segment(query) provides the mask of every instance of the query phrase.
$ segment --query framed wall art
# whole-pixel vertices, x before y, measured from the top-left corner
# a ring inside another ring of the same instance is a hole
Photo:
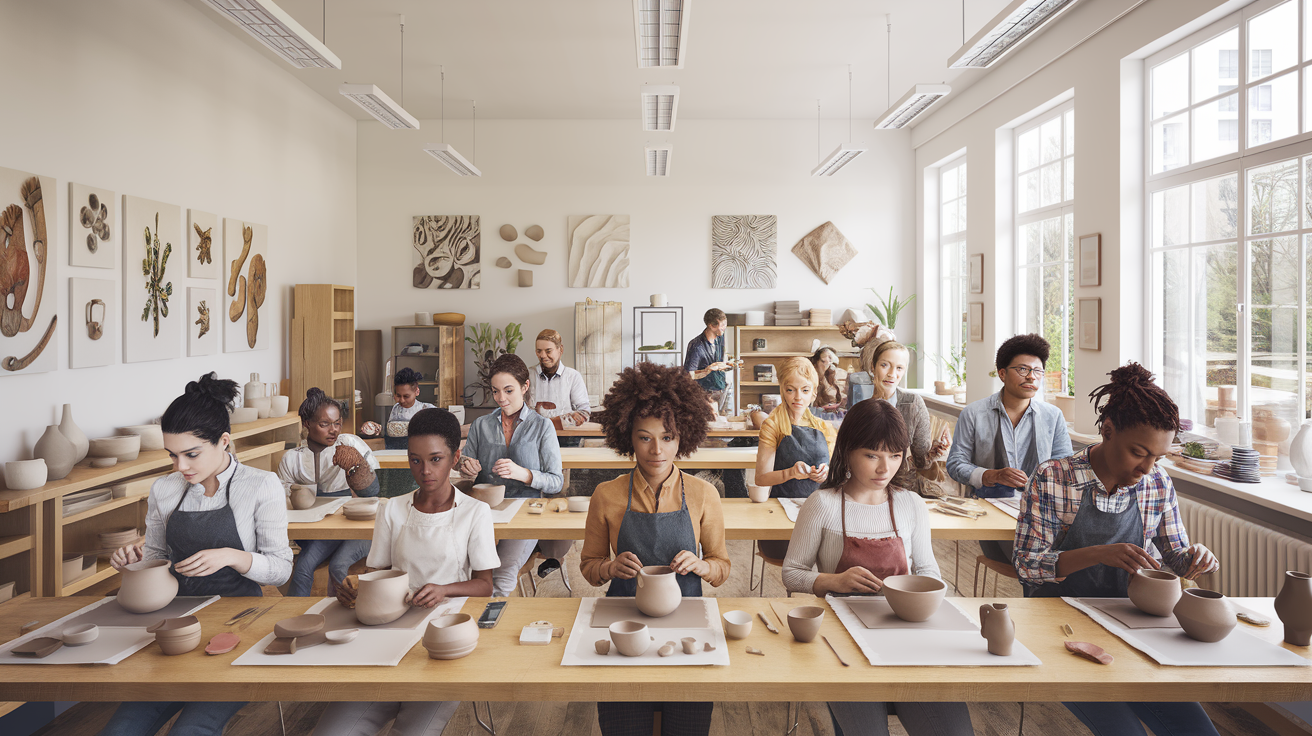
[[[976,294],[983,294],[983,254],[973,254],[969,256],[969,282],[969,292]]]
[[[185,257],[181,227],[182,215],[180,207],[124,194],[123,199],[123,310],[123,363],[131,363],[179,358],[183,352],[183,324],[186,310],[183,305],[182,282],[187,271],[180,260]]]
[[[1101,255],[1100,234],[1096,233],[1079,237],[1078,242],[1077,262],[1078,270],[1078,285],[1082,287],[1090,287],[1101,286]]]
[[[73,266],[112,269],[116,267],[115,244],[118,240],[115,216],[117,205],[114,191],[94,188],[75,183],[70,183],[69,265]]]
[[[969,341],[982,342],[984,339],[984,304],[981,302],[972,302],[968,304],[968,337]]]
[[[1078,348],[1096,351],[1101,351],[1101,298],[1080,298],[1077,305],[1078,309]]]

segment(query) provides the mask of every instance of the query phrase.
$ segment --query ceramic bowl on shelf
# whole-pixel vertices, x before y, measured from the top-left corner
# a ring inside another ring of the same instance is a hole
[[[259,417],[257,408],[240,407],[232,410],[230,417],[230,423],[233,425],[247,424],[256,421]]]
[[[465,324],[465,315],[461,313],[447,312],[445,313],[434,313],[432,316],[432,324],[444,326],[461,326]]]
[[[118,428],[120,435],[137,435],[141,437],[140,444],[140,449],[144,451],[164,450],[162,428],[159,424],[146,424],[144,425],[132,425]]]
[[[899,618],[911,622],[919,622],[927,620],[939,609],[946,592],[946,587],[942,580],[928,576],[914,575],[898,575],[885,578],[882,592],[893,611]]]
[[[111,501],[113,497],[113,492],[111,488],[98,488],[70,494],[63,497],[61,505],[62,517],[72,516]]]
[[[99,544],[101,550],[108,550],[115,549],[135,543],[142,536],[139,529],[135,527],[127,527],[103,532],[98,535]]]
[[[472,489],[472,493],[473,497],[488,504],[489,506],[494,507],[500,504],[504,500],[505,494],[505,486],[498,484],[475,484]]]
[[[5,485],[8,490],[23,491],[41,487],[46,483],[48,475],[48,469],[44,459],[39,458],[32,460],[6,461],[4,468]]]
[[[99,438],[89,440],[89,456],[94,457],[116,457],[119,462],[127,462],[137,459],[141,448],[142,436],[130,434]]]
[[[87,555],[77,554],[65,556],[62,563],[63,583],[66,585],[81,579],[95,569],[94,563],[95,557],[92,557],[93,565],[88,569],[86,562]]]
[[[722,615],[725,633],[728,638],[737,639],[742,639],[750,635],[753,625],[753,619],[750,613],[739,610],[731,610]]]
[[[68,646],[79,646],[91,643],[98,638],[99,628],[97,625],[88,623],[73,626],[63,630],[60,637],[64,644]]]

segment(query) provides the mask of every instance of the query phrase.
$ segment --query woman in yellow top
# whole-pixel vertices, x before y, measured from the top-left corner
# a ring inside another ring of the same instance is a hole
[[[669,566],[675,573],[683,596],[701,596],[703,580],[718,588],[728,579],[730,569],[720,499],[715,486],[680,471],[673,462],[692,453],[705,438],[712,415],[703,391],[681,367],[643,362],[622,372],[604,400],[605,411],[601,415],[608,447],[637,461],[632,473],[598,485],[591,498],[580,561],[581,573],[594,587],[610,583],[606,596],[635,596],[637,573],[645,566]],[[653,728],[655,703],[597,703],[600,729],[604,736],[650,736]],[[663,733],[708,734],[713,703],[662,703]]]

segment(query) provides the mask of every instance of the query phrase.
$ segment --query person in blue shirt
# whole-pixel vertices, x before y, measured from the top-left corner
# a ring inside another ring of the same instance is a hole
[[[724,372],[732,370],[732,365],[724,361],[725,351],[725,334],[727,330],[727,318],[724,312],[717,308],[711,308],[704,315],[705,329],[689,342],[685,354],[684,368],[722,411],[725,404],[726,384]]]
[[[1001,345],[995,356],[995,366],[1004,386],[999,392],[964,407],[957,422],[946,465],[949,476],[972,489],[975,496],[982,498],[1008,498],[1024,487],[1039,465],[1047,460],[1063,458],[1074,454],[1062,411],[1055,406],[1034,399],[1040,392],[1050,351],[1049,343],[1038,334],[1022,334],[1010,338]],[[982,539],[981,550],[988,558],[1012,564],[1013,543]]]

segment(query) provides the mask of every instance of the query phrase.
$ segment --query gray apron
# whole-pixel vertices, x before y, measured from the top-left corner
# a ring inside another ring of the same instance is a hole
[[[230,461],[237,466],[221,491],[225,496],[225,505],[221,508],[205,511],[181,511],[180,507],[188,492],[184,490],[177,505],[166,521],[166,542],[173,567],[171,571],[179,583],[178,596],[212,596],[261,597],[261,586],[228,565],[205,577],[187,577],[176,572],[176,565],[203,550],[222,548],[244,549],[230,503],[230,491],[233,480],[243,469],[234,455]]]
[[[681,508],[677,511],[648,513],[633,511],[632,506],[633,484],[633,471],[630,475],[627,506],[617,538],[615,555],[629,551],[637,556],[644,566],[669,564],[679,552],[687,550],[697,554],[698,546],[684,492],[682,470],[675,470],[680,473]],[[676,576],[683,597],[698,597],[702,595],[702,582],[700,577],[693,574],[680,574]],[[610,597],[622,596],[631,597],[636,595],[637,577],[626,580],[617,578],[612,580],[606,594]]]
[[[516,464],[531,471],[540,471],[542,462],[537,444],[514,441],[518,429],[527,419],[522,418],[512,434],[512,442],[510,446],[506,446],[501,424],[501,414],[497,412],[477,421],[495,421],[497,425],[493,444],[479,447],[480,453],[476,458],[482,466],[474,481],[477,484],[492,484],[506,486],[505,498],[538,498],[542,495],[537,489],[513,479],[498,477],[493,472],[493,467],[500,459],[509,458]],[[521,412],[529,410],[527,405],[522,408]]]
[[[810,427],[799,426],[794,424],[790,435],[784,437],[776,448],[774,470],[778,471],[790,468],[800,461],[812,467],[830,463],[829,448],[824,435],[820,430]],[[808,478],[790,480],[772,487],[770,497],[806,498],[819,487],[819,483]]]
[[[1055,547],[1055,551],[1062,552],[1094,546],[1122,543],[1144,545],[1144,530],[1136,490],[1132,503],[1120,513],[1105,512],[1098,509],[1094,499],[1099,485],[1096,481],[1086,484],[1077,513],[1066,533]],[[1126,597],[1128,593],[1129,573],[1119,568],[1097,564],[1066,576],[1062,582],[1037,585],[1023,584],[1025,597]]]

